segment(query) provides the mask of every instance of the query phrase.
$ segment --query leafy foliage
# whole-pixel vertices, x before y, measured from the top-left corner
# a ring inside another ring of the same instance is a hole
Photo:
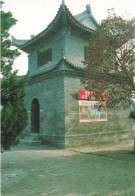
[[[15,145],[17,144],[19,140],[18,138],[19,134],[23,131],[27,124],[27,121],[28,117],[24,102],[25,91],[25,87],[28,81],[28,75],[25,75],[27,76],[21,78],[17,76],[17,71],[13,71],[13,63],[15,58],[20,55],[20,54],[17,49],[12,49],[11,46],[11,41],[9,38],[9,32],[8,32],[11,27],[16,24],[16,20],[12,17],[11,11],[6,13],[3,11],[1,13],[1,22],[2,20],[1,29],[1,42],[2,40],[1,47],[2,56],[1,65],[1,75],[2,79],[1,88],[1,109],[2,107],[1,116],[1,123],[2,121],[1,130],[1,144],[3,149],[10,149],[10,147]]]
[[[134,52],[135,46],[134,41],[135,35],[135,23],[131,20],[125,20],[121,17],[115,15],[114,10],[110,10],[107,19],[102,21],[97,30],[91,35],[89,45],[87,48],[86,53],[86,58],[84,62],[86,69],[84,77],[82,81],[86,88],[87,89],[94,92],[95,97],[98,99],[102,98],[102,93],[107,91],[107,106],[113,108],[126,108],[130,106],[132,102],[132,95],[135,90],[133,79],[135,72],[134,73],[135,59],[135,50]]]

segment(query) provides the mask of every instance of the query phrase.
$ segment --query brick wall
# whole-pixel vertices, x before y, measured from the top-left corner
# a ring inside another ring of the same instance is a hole
[[[65,130],[65,126],[64,121],[65,121],[64,116],[64,78],[65,77],[61,76],[60,77],[50,78],[52,79],[47,79],[41,82],[28,86],[26,90],[26,95],[27,93],[26,100],[26,105],[29,111],[29,124],[27,132],[31,133],[31,104],[33,99],[36,98],[39,100],[40,108],[40,136],[42,139],[43,143],[49,143],[54,145],[58,145],[64,147]]]
[[[64,87],[65,105],[65,131],[66,147],[75,146],[91,145],[100,144],[104,144],[110,142],[114,143],[118,141],[118,140],[125,139],[131,136],[132,136],[132,120],[129,119],[129,111],[127,110],[118,110],[120,111],[108,109],[108,121],[102,122],[103,121],[97,122],[79,122],[78,106],[77,93],[79,89],[84,89],[83,85],[81,83],[79,78],[65,77],[64,81],[65,89]]]

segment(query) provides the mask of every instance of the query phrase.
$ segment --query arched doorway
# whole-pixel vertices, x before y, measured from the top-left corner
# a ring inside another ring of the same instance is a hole
[[[32,133],[39,133],[40,131],[40,107],[38,99],[34,98],[31,105],[31,129]]]

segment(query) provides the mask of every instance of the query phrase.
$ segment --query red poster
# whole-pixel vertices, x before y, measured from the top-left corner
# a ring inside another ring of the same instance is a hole
[[[96,100],[94,96],[92,91],[82,90],[78,90],[78,99],[81,100]],[[107,93],[104,92],[103,95],[103,100],[106,100],[107,96]]]

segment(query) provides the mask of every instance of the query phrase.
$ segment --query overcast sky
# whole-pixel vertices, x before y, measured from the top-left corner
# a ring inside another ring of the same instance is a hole
[[[13,17],[17,19],[18,21],[16,25],[15,25],[11,28],[10,33],[12,35],[18,39],[30,39],[31,34],[32,35],[36,35],[45,29],[50,22],[52,21],[56,14],[61,4],[62,0],[4,0],[4,4],[2,9],[5,11],[11,11],[13,15]],[[65,3],[73,15],[77,14],[85,10],[86,5],[89,4],[91,5],[92,13],[96,20],[99,22],[107,16],[107,9],[109,9],[114,8],[117,14],[130,19],[134,17],[135,17],[135,0],[65,0]],[[16,59],[14,63],[14,67],[18,69],[19,69],[19,74],[25,74],[27,71],[28,63],[27,58],[27,54],[22,52],[21,56]]]

